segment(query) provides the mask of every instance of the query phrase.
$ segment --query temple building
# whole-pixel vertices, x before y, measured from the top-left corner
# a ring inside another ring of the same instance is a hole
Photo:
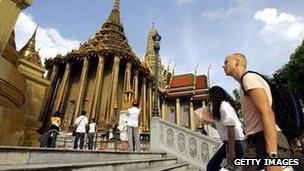
[[[77,48],[64,55],[58,55],[51,59],[46,59],[44,67],[38,52],[35,48],[37,27],[32,36],[20,51],[16,51],[14,31],[11,33],[7,44],[0,44],[3,51],[1,55],[1,69],[10,68],[0,73],[1,85],[8,88],[0,90],[0,113],[3,118],[0,122],[4,129],[0,133],[0,145],[39,146],[37,141],[38,135],[37,130],[42,132],[47,129],[50,117],[55,111],[59,111],[63,114],[62,118],[63,122],[61,126],[63,130],[69,131],[77,117],[83,109],[88,113],[86,117],[94,118],[99,127],[99,132],[108,132],[111,127],[120,125],[121,120],[130,106],[133,99],[139,99],[141,112],[140,119],[140,129],[142,133],[149,133],[154,99],[153,87],[155,80],[155,55],[153,37],[157,31],[153,25],[148,32],[146,54],[141,61],[129,44],[120,19],[120,0],[115,0],[112,10],[108,18],[94,37],[83,43]],[[207,76],[193,73],[174,75],[174,69],[170,72],[169,65],[165,68],[160,57],[157,65],[159,69],[158,75],[159,81],[156,87],[159,93],[158,106],[160,117],[182,126],[195,130],[200,126],[194,114],[194,110],[204,105],[209,86]],[[20,7],[25,8],[32,2],[24,1],[25,5]],[[42,76],[48,70],[46,78]],[[10,136],[3,136],[6,132]],[[12,117],[3,117],[7,114]]]
[[[146,55],[142,62],[131,48],[125,35],[123,25],[120,19],[120,0],[115,0],[113,8],[109,16],[95,36],[84,43],[76,50],[73,50],[63,56],[59,55],[51,59],[47,59],[45,63],[45,68],[49,71],[47,77],[51,83],[46,93],[44,109],[41,114],[41,121],[46,125],[51,114],[58,110],[63,113],[62,118],[65,122],[64,128],[69,130],[82,110],[88,112],[87,117],[91,119],[94,118],[99,126],[99,131],[106,131],[111,127],[119,125],[119,119],[121,114],[127,111],[130,106],[133,99],[138,99],[140,102],[141,113],[140,118],[140,130],[143,132],[149,132],[149,120],[152,115],[153,95],[152,86],[154,83],[155,53],[153,48],[154,44],[152,37],[156,32],[154,26],[149,30],[147,44]],[[160,59],[159,62],[159,75],[158,92],[160,93],[158,106],[162,117],[173,122],[190,128],[194,130],[196,126],[194,124],[194,109],[203,105],[208,88],[206,76],[202,75],[199,76],[191,74],[179,75],[172,75],[168,68],[165,69]]]

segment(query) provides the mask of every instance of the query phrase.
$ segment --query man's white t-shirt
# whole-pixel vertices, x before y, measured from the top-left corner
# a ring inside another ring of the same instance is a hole
[[[228,139],[228,135],[227,130],[228,130],[227,126],[234,126],[235,134],[235,140],[244,140],[244,136],[240,121],[239,120],[236,113],[234,109],[230,104],[229,102],[223,101],[222,102],[220,107],[220,111],[221,117],[219,121],[215,120],[215,124],[219,134],[222,141],[227,141]]]
[[[86,126],[88,123],[88,118],[86,116],[82,115],[76,118],[78,119],[75,120],[75,124],[79,126],[77,126],[76,132],[81,133],[85,133],[86,131]]]
[[[244,117],[245,129],[246,138],[247,137],[261,131],[263,131],[263,127],[261,117],[261,115],[253,103],[252,99],[248,95],[248,93],[246,97],[242,87],[242,85],[240,85],[240,92],[242,111]],[[270,105],[272,105],[272,97],[271,90],[267,82],[260,76],[254,73],[247,73],[243,78],[243,86],[246,92],[253,89],[264,89],[264,90],[266,94]],[[279,127],[276,124],[276,127],[277,131],[281,131]]]
[[[128,109],[128,112],[127,125],[133,127],[138,127],[138,119],[140,112],[140,110],[136,107],[132,107]]]

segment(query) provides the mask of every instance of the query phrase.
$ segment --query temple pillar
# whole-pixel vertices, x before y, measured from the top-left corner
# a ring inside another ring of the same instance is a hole
[[[163,100],[162,107],[162,119],[166,120],[168,117],[167,118],[166,108],[166,104],[165,100]]]
[[[59,66],[54,64],[51,72],[49,81],[50,83],[46,90],[42,105],[42,109],[39,115],[39,121],[41,121],[45,122],[47,115],[48,114],[50,109],[49,108],[51,103],[52,93],[55,87],[55,83],[58,75],[59,70]]]
[[[131,66],[132,66],[131,62],[127,62],[126,65],[124,80],[123,93],[122,110],[129,110],[127,109],[131,107],[132,92],[131,85]]]
[[[136,70],[134,71],[133,86],[133,90],[134,94],[133,99],[137,99],[138,101],[138,70]]]
[[[152,96],[153,98],[152,93],[152,84],[150,81],[148,84],[148,91],[147,96],[148,94],[147,100],[148,98],[147,115],[147,119],[148,125],[150,124],[150,120],[152,116]],[[150,127],[149,125],[148,127]]]
[[[191,130],[195,130],[196,129],[195,120],[194,112],[193,101],[190,101],[189,108],[190,106],[190,126]]]
[[[79,85],[79,93],[77,98],[75,111],[74,116],[72,122],[73,124],[74,122],[80,113],[81,109],[82,109],[84,93],[85,91],[85,87],[87,80],[88,73],[89,67],[89,61],[87,57],[85,57],[83,63],[82,71],[81,73]]]
[[[142,132],[143,132],[147,131],[147,118],[146,114],[147,116],[146,109],[146,78],[144,78],[142,79],[141,92],[141,112],[140,127]]]
[[[111,121],[109,122],[115,125],[118,119],[117,108],[117,100],[118,84],[119,70],[120,58],[119,56],[115,56],[113,64],[113,68],[112,73],[113,74],[112,81],[113,86],[112,87],[111,93],[111,97],[109,113],[110,116],[108,122]],[[115,110],[115,114],[114,112]]]
[[[98,110],[99,105],[101,98],[100,96],[101,92],[102,85],[103,79],[104,66],[105,60],[104,56],[101,55],[97,57],[99,57],[98,66],[95,79],[94,88],[94,93],[92,101],[90,115],[92,116],[89,118],[95,118],[95,122],[98,123],[97,119],[100,118],[100,114]],[[98,115],[96,119],[96,117],[97,113]]]
[[[180,99],[178,98],[176,98],[176,123],[177,125],[181,125],[181,118],[180,103]]]
[[[52,113],[56,112],[54,111],[58,111],[62,112],[61,109],[62,111],[63,97],[65,88],[66,90],[67,81],[69,80],[71,69],[71,64],[69,61],[66,66],[64,74],[57,93],[56,98],[54,102]],[[66,118],[64,117],[66,116],[62,117],[62,118]]]

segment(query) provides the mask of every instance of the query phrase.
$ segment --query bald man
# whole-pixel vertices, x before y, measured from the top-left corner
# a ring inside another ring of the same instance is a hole
[[[247,95],[246,95],[242,88],[242,85],[240,85],[240,91],[242,110],[243,115],[244,119],[246,140],[245,158],[273,158],[277,157],[278,148],[277,137],[277,132],[274,113],[271,107],[272,102],[272,98],[270,88],[266,81],[260,76],[256,74],[252,73],[246,73],[247,61],[245,55],[238,53],[234,53],[227,56],[225,60],[223,68],[224,68],[225,74],[232,77],[241,84],[242,76],[243,78],[243,86],[245,90]],[[262,166],[252,166],[244,167],[243,170],[249,171],[261,170],[265,168],[261,165]],[[267,167],[267,170],[282,170],[282,168],[278,167]]]

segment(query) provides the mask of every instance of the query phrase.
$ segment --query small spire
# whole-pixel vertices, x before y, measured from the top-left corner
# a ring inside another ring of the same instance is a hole
[[[115,0],[113,8],[110,15],[108,19],[110,21],[117,24],[120,24],[120,0]]]
[[[207,71],[207,88],[210,88],[210,73],[211,65],[210,63]]]
[[[152,29],[155,29],[154,22],[152,22]]]
[[[172,70],[172,75],[174,75],[176,64],[174,61],[174,66]]]
[[[25,57],[26,56],[27,56],[35,52],[36,36],[38,28],[38,25],[37,25],[33,34],[29,40],[19,52],[20,52],[21,56]]]
[[[171,61],[171,59],[169,59],[169,62],[167,66],[167,70],[169,73],[169,68]]]
[[[197,61],[195,68],[194,69],[194,75],[196,76],[197,73],[198,63]]]

